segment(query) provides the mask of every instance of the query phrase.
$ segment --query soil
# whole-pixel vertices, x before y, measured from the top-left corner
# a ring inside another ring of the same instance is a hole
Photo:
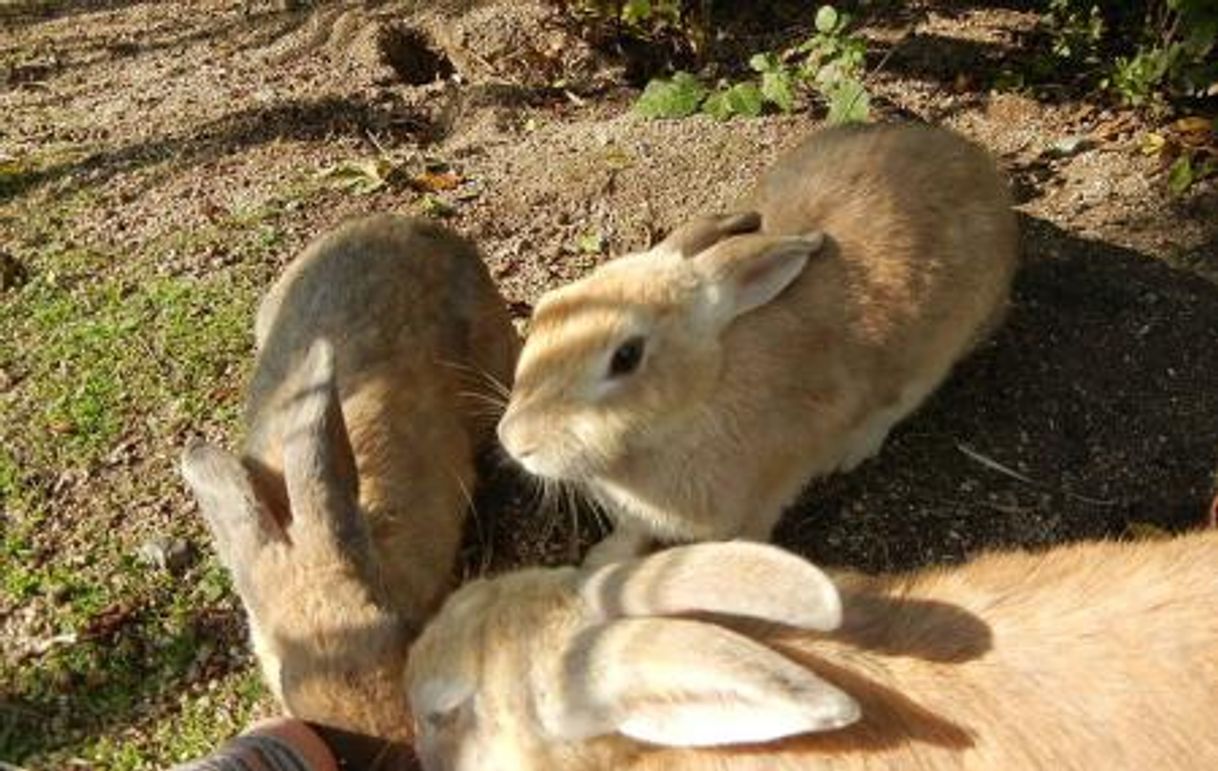
[[[476,239],[522,327],[537,296],[616,255],[646,246],[681,220],[727,206],[779,152],[822,124],[823,110],[719,123],[706,117],[648,122],[629,111],[637,92],[620,57],[583,41],[546,2],[320,3],[300,9],[259,2],[26,2],[0,5],[0,160],[44,157],[37,170],[0,189],[3,293],[37,267],[35,245],[15,236],[21,214],[85,187],[97,192],[96,204],[63,225],[67,237],[83,245],[134,251],[166,234],[208,227],[218,210],[257,205],[344,162],[381,157],[391,172],[367,195],[324,184],[282,219],[282,240],[266,264],[267,281],[312,237],[349,216],[374,211],[445,212],[452,227]],[[1167,193],[1162,162],[1139,151],[1144,134],[1161,127],[1096,95],[1053,90],[1007,93],[989,90],[995,73],[1024,57],[1038,17],[1029,11],[969,2],[920,0],[878,15],[865,26],[876,67],[869,79],[878,120],[918,119],[952,126],[989,147],[1014,181],[1021,213],[1024,259],[1009,320],[923,408],[897,428],[881,455],[851,474],[814,481],[780,526],[778,542],[824,563],[887,571],[961,560],[984,549],[1189,529],[1207,517],[1218,463],[1218,189],[1200,182],[1180,198]],[[100,518],[134,544],[169,521],[196,517],[172,469],[179,445],[148,446],[137,439],[121,448],[122,461],[56,484],[54,511],[65,522],[44,548],[87,553],[89,541],[71,523]],[[571,560],[600,533],[594,517],[582,509],[540,507],[533,486],[495,456],[489,458],[466,553],[466,574]],[[244,256],[222,250],[184,248],[147,266],[153,272],[202,274]],[[749,52],[807,33],[807,20],[792,28],[743,28],[729,44]],[[44,608],[9,612],[6,634],[38,627]],[[108,515],[135,502],[146,518]],[[187,535],[203,551],[207,538],[196,522]],[[456,182],[439,186],[425,168]],[[211,424],[180,432],[217,434]],[[217,638],[233,645],[232,625]]]

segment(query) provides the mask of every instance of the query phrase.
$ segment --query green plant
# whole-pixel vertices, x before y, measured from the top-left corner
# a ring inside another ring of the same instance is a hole
[[[734,116],[756,117],[761,115],[766,100],[757,84],[753,82],[741,82],[723,88],[710,95],[702,105],[702,111],[719,120],[726,120]]]
[[[1173,55],[1168,48],[1152,48],[1141,50],[1133,57],[1117,57],[1109,83],[1112,89],[1130,106],[1141,106],[1152,101],[1156,95],[1156,89],[1161,85],[1171,69]]]
[[[671,79],[655,79],[649,82],[635,106],[636,111],[648,118],[675,118],[686,117],[696,113],[709,92],[692,74],[678,70]]]
[[[863,83],[866,43],[862,39],[847,33],[851,18],[826,4],[818,9],[814,21],[815,33],[801,44],[783,53],[764,52],[753,55],[748,62],[756,77],[738,82],[724,81],[712,92],[691,73],[679,71],[670,79],[655,79],[648,83],[635,108],[642,116],[654,118],[681,118],[701,111],[722,121],[736,116],[757,117],[768,105],[783,112],[793,112],[802,94],[813,94],[828,106],[828,122],[835,123],[866,120],[870,110],[870,97]]]
[[[800,79],[813,83],[830,108],[829,122],[844,122],[852,120],[865,120],[869,112],[869,99],[862,81],[867,44],[860,38],[845,33],[852,18],[847,14],[839,13],[831,6],[825,5],[818,10],[815,20],[816,34],[795,49],[804,59],[799,65]]]
[[[1218,161],[1211,157],[1205,157],[1199,153],[1186,151],[1179,155],[1169,168],[1167,175],[1167,184],[1170,191],[1174,196],[1183,196],[1193,184],[1218,174]]]
[[[639,27],[650,24],[679,24],[682,16],[682,10],[680,0],[625,0],[625,2],[613,3],[599,3],[603,5],[614,5],[619,6],[618,15],[621,20],[627,24]]]
[[[1133,55],[1117,57],[1110,77],[1105,83],[1126,103],[1133,106],[1157,106],[1172,96],[1197,97],[1218,86],[1218,65],[1213,56],[1218,40],[1218,4],[1212,0],[1151,0],[1147,3],[1144,26],[1148,39],[1138,47]]]
[[[698,9],[686,8],[688,4],[679,0],[567,0],[558,3],[568,14],[588,22],[601,25],[613,25],[638,38],[653,38],[671,31],[692,41],[704,39],[705,19],[708,14],[709,3],[703,2]]]
[[[1045,22],[1052,40],[1052,52],[1058,59],[1079,60],[1094,63],[1098,61],[1098,47],[1105,34],[1106,24],[1099,4],[1088,0],[1050,0]]]

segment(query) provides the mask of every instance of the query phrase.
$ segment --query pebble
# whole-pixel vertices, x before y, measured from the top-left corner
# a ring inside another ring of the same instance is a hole
[[[1073,135],[1057,140],[1050,146],[1048,154],[1054,157],[1063,158],[1073,156],[1090,149],[1094,146],[1094,142],[1087,137],[1079,135]]]
[[[190,546],[184,539],[161,536],[157,536],[145,542],[139,547],[138,554],[142,561],[159,569],[175,574],[182,572],[190,563],[193,555]]]
[[[5,291],[16,288],[25,283],[28,278],[28,272],[23,264],[6,252],[0,251],[0,291]]]

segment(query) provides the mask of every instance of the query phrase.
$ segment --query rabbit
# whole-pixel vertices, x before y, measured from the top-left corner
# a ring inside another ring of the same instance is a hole
[[[893,425],[920,405],[950,371],[1002,319],[1017,261],[1017,230],[1009,189],[985,151],[955,133],[923,125],[876,126],[823,129],[781,157],[765,172],[740,213],[697,218],[648,251],[611,260],[581,280],[551,291],[537,302],[498,435],[507,453],[533,475],[575,483],[610,511],[616,531],[587,555],[591,565],[610,562],[642,553],[652,540],[767,540],[779,517],[810,478],[851,469],[878,452]]]
[[[338,385],[360,479],[360,507],[368,523],[381,581],[389,599],[410,623],[421,624],[448,590],[469,496],[475,481],[474,459],[477,450],[493,440],[493,423],[486,414],[507,389],[520,345],[506,308],[474,246],[436,223],[390,215],[378,215],[350,221],[310,245],[271,288],[259,307],[255,328],[257,359],[248,394],[245,417],[248,433],[242,453],[265,503],[281,523],[290,518],[282,483],[283,419],[293,394],[289,375],[313,340],[323,335],[333,342]]]
[[[516,769],[520,771],[816,769],[1218,769],[1218,745],[1211,724],[1218,702],[1218,534],[1212,530],[1168,541],[1075,543],[1040,553],[994,553],[963,566],[897,576],[840,575],[835,581],[804,560],[773,546],[745,541],[700,543],[598,568],[536,568],[469,583],[452,594],[413,647],[407,671],[409,697],[416,723],[416,749],[426,770]]]
[[[377,576],[377,556],[358,501],[359,482],[334,378],[334,353],[328,341],[319,338],[299,364],[278,422],[283,433],[280,459],[290,520],[280,519],[251,472],[249,462],[197,439],[184,450],[180,471],[199,502],[221,560],[230,573],[249,620],[254,650],[270,689],[289,714],[313,722],[332,749],[347,760],[364,759],[358,768],[415,768],[410,746],[412,722],[402,683],[409,646],[420,629],[404,617]]]

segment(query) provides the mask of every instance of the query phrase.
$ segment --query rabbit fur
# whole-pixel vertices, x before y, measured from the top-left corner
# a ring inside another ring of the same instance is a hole
[[[585,278],[544,295],[534,311],[508,407],[497,428],[503,446],[526,470],[539,476],[576,483],[610,511],[617,530],[588,556],[594,564],[634,556],[652,540],[768,539],[779,516],[810,478],[852,468],[878,451],[892,426],[922,403],[961,358],[1002,319],[1017,258],[1017,229],[1007,185],[984,150],[952,132],[921,125],[836,128],[817,132],[772,164],[739,214],[700,218],[678,229],[652,250],[610,261]]]
[[[962,566],[880,578],[843,573],[835,583],[805,561],[768,545],[745,542],[696,544],[601,568],[530,569],[466,585],[452,595],[415,645],[408,668],[410,699],[418,722],[417,749],[427,771],[510,769],[519,771],[816,769],[1194,769],[1218,767],[1218,744],[1209,722],[1218,706],[1218,532],[1210,531],[1160,541],[1077,543],[1041,553],[994,553]]]
[[[339,391],[360,478],[360,504],[368,523],[383,585],[390,599],[409,621],[420,625],[450,587],[452,567],[461,536],[464,513],[475,483],[474,456],[493,435],[490,406],[510,383],[519,343],[503,302],[474,246],[436,223],[391,215],[377,215],[349,222],[308,247],[272,287],[259,308],[256,325],[258,355],[246,405],[247,436],[244,452],[269,505],[283,518],[281,471],[282,418],[291,393],[290,372],[314,339],[322,335],[333,343]]]
[[[509,382],[519,343],[502,302],[473,246],[442,227],[422,220],[382,215],[352,221],[314,242],[285,272],[262,301],[256,325],[257,360],[246,404],[247,436],[240,459],[216,447],[196,442],[185,452],[181,466],[249,616],[253,646],[269,687],[290,714],[375,736],[408,737],[410,724],[400,683],[408,643],[449,589],[468,496],[474,484],[474,452],[492,436],[485,405],[495,399],[484,391]]]

